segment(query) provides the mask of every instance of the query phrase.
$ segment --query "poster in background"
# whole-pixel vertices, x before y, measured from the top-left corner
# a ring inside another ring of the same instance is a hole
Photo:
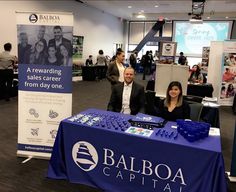
[[[232,106],[235,93],[236,93],[236,42],[230,41],[226,42],[224,42],[223,64],[222,67],[222,82],[220,92],[220,98],[219,103],[222,105],[228,106]]]
[[[176,42],[161,42],[159,63],[162,64],[170,64],[174,63],[175,59],[177,44]]]
[[[210,51],[210,47],[203,47],[202,50],[202,66],[203,66],[207,67],[209,63],[209,57]]]
[[[203,72],[207,73],[208,71],[209,58],[210,52],[210,47],[203,47],[202,50],[202,60],[201,64],[202,62],[201,68],[202,72]]]
[[[73,76],[82,76],[82,69],[80,61],[82,59],[83,55],[83,48],[84,36],[75,36],[74,34],[73,39],[73,57],[72,55],[73,62],[72,73],[73,71]]]
[[[18,40],[19,76],[18,119],[18,135],[17,156],[31,156],[39,158],[49,158],[50,156],[57,132],[59,122],[66,117],[71,116],[72,108],[72,43],[73,21],[73,15],[69,13],[41,13],[17,12],[17,36]]]

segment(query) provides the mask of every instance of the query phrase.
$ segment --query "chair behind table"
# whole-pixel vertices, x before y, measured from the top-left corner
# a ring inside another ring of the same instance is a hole
[[[159,106],[158,105],[159,98],[158,98],[154,95],[156,95],[156,92],[148,90],[145,93],[145,113],[151,115],[155,115],[156,112],[155,107]]]
[[[189,101],[188,101],[190,108],[190,119],[193,121],[200,121],[201,113],[203,108],[203,104],[197,102]]]

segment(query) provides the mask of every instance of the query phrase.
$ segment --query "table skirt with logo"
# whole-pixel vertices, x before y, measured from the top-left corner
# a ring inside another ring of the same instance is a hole
[[[227,192],[223,157],[221,151],[220,136],[210,136],[203,140],[191,143],[186,140],[180,135],[175,139],[167,137],[156,136],[157,129],[156,128],[150,137],[136,136],[119,129],[115,130],[108,127],[100,128],[92,126],[86,126],[66,119],[61,122],[53,149],[53,151],[49,165],[47,177],[55,179],[65,179],[72,183],[78,183],[87,185],[101,189],[105,191],[120,192],[146,192],[163,191],[186,192]],[[172,132],[175,122],[168,122],[164,128],[168,132]],[[89,109],[98,113],[115,114],[111,112]],[[131,117],[116,113],[127,120]]]

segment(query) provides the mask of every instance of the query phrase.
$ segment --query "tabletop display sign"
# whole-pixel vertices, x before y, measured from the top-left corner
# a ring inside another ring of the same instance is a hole
[[[160,51],[161,55],[160,53],[159,63],[164,64],[170,64],[174,63],[174,61],[176,53],[177,43],[175,42],[161,42],[161,47]]]
[[[75,36],[74,34],[73,39],[73,60],[82,59],[83,53],[83,46],[84,36]]]
[[[72,107],[72,51],[73,15],[70,13],[46,13],[16,12],[17,20],[18,53],[19,63],[19,86],[18,109],[19,113],[18,120],[18,136],[17,155],[21,156],[43,158],[50,158],[59,123],[63,119],[71,115]]]
[[[207,71],[209,61],[210,49],[210,47],[203,47],[202,50],[202,69],[207,72],[208,70]]]
[[[170,82],[175,81],[179,81],[182,85],[183,91],[183,95],[186,95],[187,93],[187,86],[189,74],[189,68],[188,66],[180,65],[171,65],[161,64],[157,64],[156,67],[156,72],[155,89],[156,95],[161,97],[165,97],[166,95],[166,90]]]
[[[222,70],[222,80],[220,94],[219,103],[222,105],[228,106],[232,106],[235,93],[236,93],[236,42],[234,41],[226,41],[225,43],[224,41],[224,46]]]
[[[77,36],[73,35],[73,53],[72,57],[73,65],[72,69],[73,79],[76,75],[77,77],[80,76],[81,78],[82,74],[82,65],[84,64],[79,61],[82,59],[83,55],[83,48],[84,36]]]

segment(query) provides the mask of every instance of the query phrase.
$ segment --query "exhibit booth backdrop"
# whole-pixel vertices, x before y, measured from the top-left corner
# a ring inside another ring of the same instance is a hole
[[[234,59],[235,61],[236,51],[236,42],[234,41],[226,41],[222,42],[218,41],[213,41],[212,43],[211,41],[210,52],[209,60],[208,73],[208,78],[207,82],[212,84],[214,88],[213,96],[218,98],[218,100],[221,105],[232,106],[233,102],[233,98],[235,94],[236,88],[236,63],[233,62]],[[231,64],[230,62],[230,57],[232,58],[232,62]],[[225,73],[226,71],[226,67],[228,70],[227,74]]]

